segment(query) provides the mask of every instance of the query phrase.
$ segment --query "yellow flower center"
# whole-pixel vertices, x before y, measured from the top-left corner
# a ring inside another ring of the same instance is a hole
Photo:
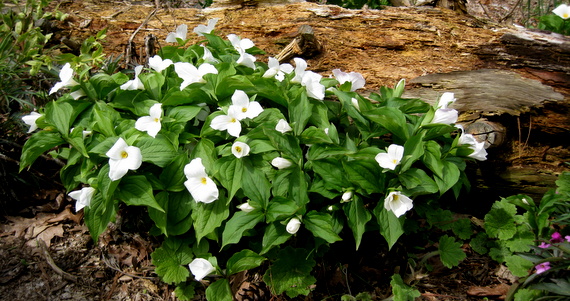
[[[393,197],[393,201],[398,201],[399,197],[397,194],[394,194]]]
[[[241,152],[242,150],[243,149],[239,146],[236,146],[235,149],[237,152]]]
[[[245,107],[243,107],[242,110],[243,113],[247,112],[247,108]]]
[[[394,159],[392,159],[392,163],[394,164],[398,164],[398,160]]]
[[[160,121],[160,119],[159,118],[156,118],[155,117],[154,122],[159,123]]]
[[[232,123],[233,123],[237,122],[236,118],[233,118],[229,121]]]
[[[126,151],[122,151],[121,153],[121,157],[124,159],[128,157],[128,153]]]
[[[563,14],[562,18],[565,19],[569,18],[570,16],[570,14],[568,13],[563,13]]]
[[[201,179],[201,183],[204,185],[206,185],[207,181],[206,177],[202,177]]]

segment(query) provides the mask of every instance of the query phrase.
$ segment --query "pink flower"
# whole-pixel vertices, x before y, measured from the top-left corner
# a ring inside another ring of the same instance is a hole
[[[570,235],[568,235],[564,237],[567,242],[570,242]]]
[[[551,246],[551,245],[544,242],[543,242],[537,247],[544,249],[545,249]]]
[[[541,263],[535,266],[536,272],[538,274],[540,274],[550,269],[550,262],[543,262],[545,263]]]
[[[551,236],[550,242],[555,243],[560,243],[564,241],[561,234],[558,232],[554,232]]]

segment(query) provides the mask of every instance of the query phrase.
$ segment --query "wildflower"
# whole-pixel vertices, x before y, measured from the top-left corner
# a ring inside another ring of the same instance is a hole
[[[71,92],[70,95],[74,100],[78,100],[80,98],[87,95],[85,93],[82,89],[78,89],[78,90]]]
[[[292,82],[297,83],[301,83],[302,81],[303,76],[307,67],[307,65],[306,61],[300,58],[294,58],[295,66],[295,70],[294,68],[295,74],[295,75],[291,81]]]
[[[112,181],[120,179],[130,170],[136,170],[141,166],[142,162],[142,157],[141,152],[139,148],[134,146],[130,146],[122,139],[124,138],[119,138],[117,141],[106,154],[109,158],[109,163],[110,167],[109,176]]]
[[[208,25],[203,25],[201,24],[197,26],[193,29],[193,32],[197,34],[198,36],[202,36],[205,34],[210,34],[213,30],[214,29],[217,22],[218,22],[219,18],[215,18],[208,20]]]
[[[162,60],[162,58],[158,55],[156,55],[150,58],[149,58],[148,66],[158,72],[161,72],[173,64],[172,60],[168,59]]]
[[[306,87],[306,89],[308,96],[316,99],[323,100],[325,95],[325,87],[320,82],[322,76],[318,74],[311,71],[305,71],[301,83],[301,85]]]
[[[216,185],[213,181],[207,174],[201,158],[195,158],[188,164],[184,168],[184,172],[187,178],[184,184],[194,199],[196,203],[200,202],[205,203],[210,203],[218,199],[219,193],[218,189]]]
[[[564,241],[561,234],[558,232],[554,232],[551,236],[550,242],[555,243],[560,243]]]
[[[264,110],[259,103],[254,101],[250,102],[249,98],[245,92],[240,90],[235,90],[235,91],[231,98],[232,100],[232,104],[229,109],[235,110],[237,119],[241,120],[245,118],[249,118],[252,119],[258,116]]]
[[[544,249],[548,248],[552,245],[545,242],[541,242],[541,244],[537,247]]]
[[[152,106],[149,111],[149,116],[145,116],[141,117],[136,121],[135,126],[136,130],[147,132],[151,137],[155,138],[157,134],[161,129],[161,121],[163,112],[161,107],[162,105],[161,103],[157,103]]]
[[[570,235],[568,235],[564,237],[565,240],[570,243]]]
[[[353,192],[351,191],[348,191],[344,192],[341,198],[341,203],[343,203],[351,201],[351,200],[353,196]]]
[[[339,69],[333,69],[332,72],[334,76],[340,84],[341,85],[342,85],[347,82],[351,82],[351,87],[350,91],[354,91],[358,89],[363,88],[365,84],[365,80],[363,76],[359,73],[355,72],[351,72],[349,73],[343,72]]]
[[[413,208],[413,201],[408,197],[404,195],[398,191],[393,191],[386,197],[384,202],[384,206],[386,210],[391,211],[398,217],[402,216],[404,214],[408,211]]]
[[[248,212],[250,212],[256,209],[248,203],[246,202],[247,203],[243,203],[237,206],[237,208],[247,213]]]
[[[141,90],[145,89],[143,84],[139,78],[139,76],[142,71],[143,67],[142,65],[137,65],[134,70],[135,72],[135,76],[133,80],[128,81],[119,87],[123,90]]]
[[[269,69],[263,74],[264,79],[265,78],[269,78],[273,77],[279,81],[283,81],[285,77],[285,74],[290,74],[293,70],[293,66],[289,64],[282,64],[280,65],[278,60],[272,57],[269,57],[268,64]]]
[[[358,101],[356,98],[351,98],[351,102],[354,107],[359,111],[360,111],[360,109]]]
[[[456,101],[454,97],[454,93],[449,92],[445,92],[440,98],[438,103],[438,107],[431,122],[431,123],[452,124],[456,122],[458,118],[458,114],[457,110],[448,108],[448,106]]]
[[[227,115],[220,115],[213,118],[210,125],[211,128],[222,131],[227,130],[230,135],[235,137],[239,137],[241,130],[241,124],[237,116],[238,116],[237,107],[229,107]]]
[[[36,130],[38,127],[36,122],[38,118],[42,116],[43,115],[39,113],[34,111],[29,114],[21,117],[24,123],[30,126],[28,133],[30,133]]]
[[[208,63],[204,63],[197,68],[193,65],[189,63],[185,62],[178,62],[174,63],[175,71],[179,77],[183,79],[183,82],[181,83],[180,90],[182,90],[192,83],[203,83],[207,82],[202,78],[206,74],[218,74],[217,69],[212,65]]]
[[[486,143],[477,141],[473,135],[464,133],[464,129],[460,124],[455,126],[460,129],[462,133],[457,144],[462,145],[467,145],[474,151],[467,156],[477,160],[482,161],[486,160],[487,152],[484,147]]]
[[[80,190],[70,192],[68,195],[75,200],[76,200],[75,208],[76,212],[77,212],[83,208],[89,206],[93,196],[95,192],[95,189],[91,187],[85,187]]]
[[[291,234],[293,234],[297,233],[300,227],[301,223],[301,221],[297,218],[295,217],[290,220],[289,221],[286,226],[286,231]]]
[[[285,119],[280,119],[277,124],[275,128],[278,131],[284,134],[287,132],[292,131],[292,129]]]
[[[536,272],[536,274],[540,274],[550,269],[550,262],[544,262],[535,266]]]
[[[246,53],[246,50],[253,47],[254,43],[249,39],[240,39],[236,34],[231,34],[227,36],[230,42],[234,48],[240,55],[239,59],[236,61],[238,64],[246,66],[255,69],[255,63],[256,59],[253,55]]]
[[[570,18],[570,6],[569,6],[565,4],[562,4],[560,5],[552,11],[553,13],[557,15],[563,19],[567,19]]]
[[[204,52],[203,57],[202,57],[205,62],[213,64],[219,63],[219,61],[215,58],[214,57],[210,50],[205,46],[203,45],[199,45],[203,48]]]
[[[215,271],[215,269],[211,263],[207,260],[202,258],[196,258],[189,264],[189,268],[191,272],[194,276],[197,281],[200,281],[211,273]]]
[[[248,156],[249,152],[250,152],[250,148],[247,144],[242,142],[237,141],[233,143],[231,150],[232,150],[232,154],[237,158],[242,158],[240,157]]]
[[[382,168],[390,169],[395,171],[396,166],[399,165],[404,153],[404,147],[396,144],[391,144],[388,148],[386,153],[380,153],[375,156],[375,159]]]
[[[69,63],[66,63],[62,68],[59,73],[59,77],[61,81],[56,83],[52,88],[49,93],[50,95],[56,92],[60,89],[64,87],[68,87],[66,88],[72,87],[78,85],[78,84],[73,78],[73,72],[74,72]]]
[[[171,43],[176,43],[177,39],[186,40],[186,39],[188,28],[186,24],[182,24],[177,27],[175,32],[171,32],[167,35],[166,40],[166,42]]]
[[[271,165],[279,169],[284,169],[290,167],[292,164],[292,162],[288,160],[281,157],[276,157],[271,161]]]

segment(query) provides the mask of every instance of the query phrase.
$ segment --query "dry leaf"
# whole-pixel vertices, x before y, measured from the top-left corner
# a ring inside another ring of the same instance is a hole
[[[467,294],[473,296],[506,296],[507,292],[509,291],[510,285],[509,285],[502,283],[502,284],[491,286],[482,287],[478,286],[473,286],[468,289]]]

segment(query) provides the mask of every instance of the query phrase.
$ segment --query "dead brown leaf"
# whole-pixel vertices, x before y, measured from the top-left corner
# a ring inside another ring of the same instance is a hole
[[[503,283],[497,285],[481,287],[482,286],[473,286],[468,289],[467,294],[473,296],[506,296],[506,295],[510,288],[510,285],[508,285]]]

